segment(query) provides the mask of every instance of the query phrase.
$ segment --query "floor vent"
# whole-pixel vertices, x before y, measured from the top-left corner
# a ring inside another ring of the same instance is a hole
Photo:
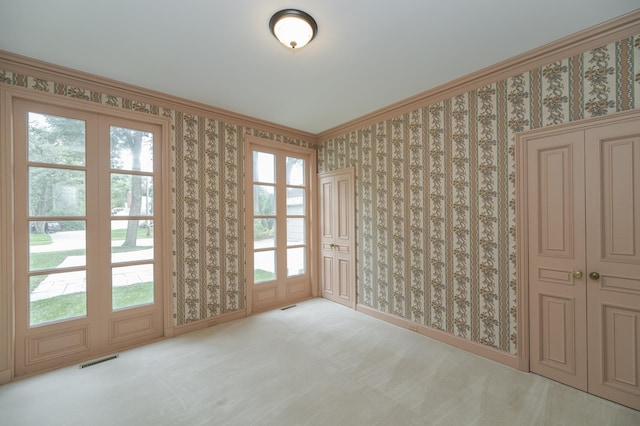
[[[98,364],[115,359],[119,357],[119,355],[115,354],[117,355],[113,355],[103,358],[87,362],[88,363],[81,364],[79,368],[81,369],[85,368]]]
[[[287,310],[293,308],[297,306],[298,305],[295,304],[291,305],[281,308],[282,311]]]

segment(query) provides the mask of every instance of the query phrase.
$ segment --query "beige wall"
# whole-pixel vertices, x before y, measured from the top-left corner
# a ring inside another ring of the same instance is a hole
[[[511,354],[517,354],[516,294],[515,189],[514,136],[517,132],[635,108],[640,100],[640,36],[625,39],[478,88],[438,102],[424,104],[414,110],[344,134],[319,141],[318,168],[320,173],[354,165],[357,176],[358,303]]]

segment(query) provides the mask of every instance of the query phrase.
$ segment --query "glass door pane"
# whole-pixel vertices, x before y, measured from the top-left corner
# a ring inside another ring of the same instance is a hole
[[[28,162],[37,163],[85,167],[85,154],[86,126],[85,121],[52,115],[29,112],[28,117],[29,132],[28,137]]]
[[[306,274],[307,269],[306,248],[306,225],[307,209],[306,196],[307,192],[305,176],[306,161],[300,158],[286,157],[286,210],[287,218],[286,222],[287,230],[287,275],[288,277]]]
[[[300,158],[286,157],[286,184],[293,186],[305,186],[305,160]]]
[[[256,251],[254,254],[254,283],[260,283],[270,281],[276,279],[276,250],[267,250],[265,251]]]
[[[116,126],[110,126],[110,163],[111,167],[110,182],[110,200],[111,218],[112,310],[118,310],[154,303],[154,243],[153,220],[154,202],[153,156],[154,142],[152,133]]]
[[[291,248],[287,249],[287,277],[302,275],[306,273],[306,251],[304,247],[299,247],[295,248]]]
[[[85,121],[58,116],[28,112],[28,147],[27,160],[28,214],[27,229],[28,239],[29,327],[80,317],[87,316],[86,277],[86,171],[85,165],[86,127]]]
[[[277,210],[276,177],[276,156],[270,153],[254,151],[253,156],[253,200],[253,213],[254,263],[254,283],[263,283],[277,279],[277,256],[276,252],[277,246],[277,222],[276,218]]]
[[[253,153],[253,178],[254,182],[270,183],[272,184],[276,182],[275,161],[275,155],[270,153],[255,151]]]
[[[30,326],[35,326],[51,322],[87,316],[86,283],[86,270],[80,270],[75,272],[57,273],[31,276],[29,281],[30,291]]]
[[[143,264],[123,267],[116,267],[112,269],[112,304],[113,310],[128,308],[145,304],[149,304],[154,302],[154,285],[153,264]]]

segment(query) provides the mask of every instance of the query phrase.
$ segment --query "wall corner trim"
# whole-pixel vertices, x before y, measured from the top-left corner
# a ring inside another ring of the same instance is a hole
[[[403,328],[416,332],[425,336],[454,347],[490,360],[516,369],[523,370],[519,357],[475,342],[470,341],[430,327],[422,325],[394,315],[378,311],[369,307],[357,304],[356,310],[364,314]]]

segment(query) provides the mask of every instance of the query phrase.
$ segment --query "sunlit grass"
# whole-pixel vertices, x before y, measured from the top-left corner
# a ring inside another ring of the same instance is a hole
[[[267,271],[260,269],[258,269],[254,271],[254,282],[259,283],[257,282],[269,281],[275,279],[275,273]]]
[[[112,242],[113,241],[125,240],[127,229],[123,228],[124,229],[115,229],[111,231]],[[137,232],[137,238],[143,239],[146,238],[153,238],[153,228],[151,228],[148,236],[147,232],[147,228],[142,228],[144,227],[139,226]]]
[[[86,315],[86,293],[72,293],[32,302],[31,305],[30,315],[31,325],[35,325],[65,319],[83,316]],[[153,303],[154,299],[153,288],[153,282],[145,282],[126,286],[113,287],[113,310],[145,304]]]
[[[30,234],[30,241],[29,239],[30,246],[47,245],[52,243],[52,239],[50,235],[49,234],[31,233]]]
[[[74,250],[70,250],[46,252],[30,253],[30,271],[36,271],[57,268],[68,256],[82,256],[86,254],[85,249],[78,249]],[[151,249],[154,246],[146,246],[128,247],[114,246],[112,249],[112,253],[119,253]],[[34,290],[48,275],[38,275],[31,278],[30,283],[30,291]]]
[[[138,305],[153,303],[154,299],[154,289],[153,282],[144,282],[144,283],[115,287],[113,289],[113,309],[115,310]]]

